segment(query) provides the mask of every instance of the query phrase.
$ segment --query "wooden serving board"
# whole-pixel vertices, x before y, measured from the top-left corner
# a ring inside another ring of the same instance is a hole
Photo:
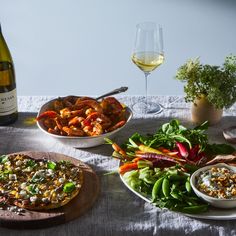
[[[80,216],[84,213],[91,208],[98,196],[100,191],[100,185],[98,177],[94,171],[87,165],[81,161],[65,155],[57,153],[47,152],[40,152],[28,151],[26,152],[19,152],[25,154],[35,159],[40,159],[44,158],[55,161],[67,160],[74,164],[78,166],[79,165],[83,171],[84,181],[81,189],[78,195],[67,204],[59,208],[46,211],[31,211],[27,210],[20,215],[17,215],[16,213],[6,210],[0,210],[0,226],[6,227],[14,229],[33,229],[40,228],[49,227],[64,223],[72,220]]]

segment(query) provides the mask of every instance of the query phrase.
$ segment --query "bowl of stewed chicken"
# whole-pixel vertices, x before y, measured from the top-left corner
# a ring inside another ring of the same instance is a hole
[[[36,118],[39,129],[51,137],[55,138],[59,141],[76,148],[85,148],[94,147],[105,143],[105,138],[112,138],[126,126],[133,116],[131,109],[118,101],[115,97],[106,97],[101,100],[97,100],[90,97],[68,96],[64,97],[60,97],[50,100],[41,107]]]

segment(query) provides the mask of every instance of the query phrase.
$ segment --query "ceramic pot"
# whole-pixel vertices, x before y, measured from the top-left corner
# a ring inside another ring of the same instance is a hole
[[[212,125],[216,124],[221,120],[223,112],[223,109],[216,109],[204,96],[199,99],[197,99],[195,100],[195,104],[192,104],[191,109],[192,121],[197,124],[200,124],[208,120],[210,125]]]

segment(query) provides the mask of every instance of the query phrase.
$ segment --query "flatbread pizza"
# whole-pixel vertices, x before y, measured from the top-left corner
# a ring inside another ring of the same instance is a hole
[[[60,161],[56,162],[46,159],[34,159],[24,154],[13,154],[11,155],[6,155],[0,156],[0,201],[5,200],[8,204],[31,210],[46,210],[60,207],[66,204],[74,198],[79,192],[83,183],[83,172],[81,168],[67,161]]]

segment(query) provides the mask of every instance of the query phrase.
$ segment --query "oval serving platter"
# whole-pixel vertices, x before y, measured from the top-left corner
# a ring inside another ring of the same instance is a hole
[[[222,220],[232,220],[236,219],[236,208],[230,209],[223,209],[211,207],[210,206],[209,211],[199,214],[187,214],[179,212],[178,213],[194,218],[203,219]],[[151,199],[146,196],[143,195],[136,191],[127,184],[121,174],[120,177],[120,178],[124,185],[137,196],[147,202],[151,204],[152,204]]]

